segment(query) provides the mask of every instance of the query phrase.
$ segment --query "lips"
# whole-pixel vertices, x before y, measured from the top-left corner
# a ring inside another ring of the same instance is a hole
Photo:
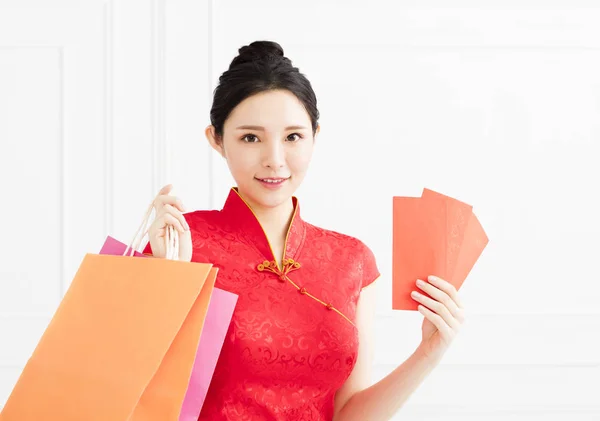
[[[257,178],[259,181],[271,184],[279,184],[287,180],[287,178],[283,178],[278,177],[274,178]]]
[[[285,178],[275,177],[270,177],[266,178],[256,178],[261,184],[264,187],[272,190],[273,189],[277,189],[281,187],[289,178],[289,177]]]

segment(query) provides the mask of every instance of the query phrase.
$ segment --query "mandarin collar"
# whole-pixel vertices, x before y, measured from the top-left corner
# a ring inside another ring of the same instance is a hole
[[[245,234],[263,256],[266,259],[270,261],[281,259],[281,255],[276,259],[271,246],[264,230],[257,218],[251,207],[241,196],[236,187],[232,187],[220,213],[226,218],[226,223],[237,231]],[[294,195],[292,198],[294,210],[291,222],[287,232],[285,244],[285,259],[296,259],[299,251],[304,241],[306,228],[304,222],[300,216],[300,208],[298,199]]]

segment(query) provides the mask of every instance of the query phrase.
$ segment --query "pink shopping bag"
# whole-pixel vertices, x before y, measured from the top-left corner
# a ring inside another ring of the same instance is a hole
[[[202,330],[194,364],[191,373],[188,387],[178,421],[197,421],[206,396],[233,314],[234,309],[237,303],[238,296],[230,292],[214,287]],[[112,255],[124,255],[127,245],[113,238],[108,236],[99,254]],[[134,250],[134,256],[145,257],[145,255]]]
[[[190,382],[184,400],[179,421],[196,421],[199,416],[222,348],[231,320],[238,296],[230,292],[218,288],[214,288],[201,336],[196,359],[192,371]]]

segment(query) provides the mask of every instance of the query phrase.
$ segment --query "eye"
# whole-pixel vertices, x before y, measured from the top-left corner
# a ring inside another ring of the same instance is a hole
[[[293,133],[288,136],[288,140],[293,141],[291,142],[295,142],[303,138],[303,136],[297,133]],[[297,136],[297,138],[295,139],[291,139],[289,138],[293,136]]]
[[[247,134],[242,137],[242,140],[247,143],[256,143],[257,140],[258,142],[258,138],[253,134]]]

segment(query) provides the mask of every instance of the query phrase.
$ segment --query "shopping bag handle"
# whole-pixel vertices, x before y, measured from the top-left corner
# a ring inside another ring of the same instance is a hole
[[[141,224],[136,232],[134,237],[125,250],[123,256],[130,255],[128,256],[133,256],[135,251],[139,251],[140,244],[148,232],[150,223],[150,218],[153,212],[156,198],[155,198],[148,207]],[[179,260],[179,237],[178,233],[172,225],[167,225],[165,238],[166,244],[166,254],[165,258],[171,260]]]

